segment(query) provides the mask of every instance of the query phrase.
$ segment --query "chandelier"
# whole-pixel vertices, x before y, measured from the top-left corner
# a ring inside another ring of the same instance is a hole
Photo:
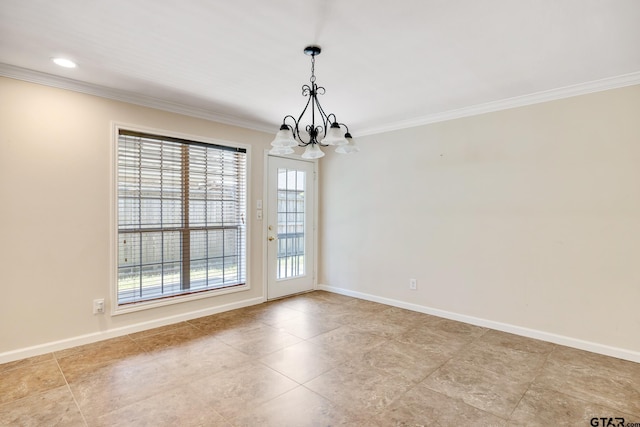
[[[297,119],[291,115],[286,115],[280,128],[271,144],[273,148],[268,153],[276,155],[286,155],[294,153],[293,147],[306,147],[301,157],[305,159],[314,159],[323,157],[324,153],[319,147],[336,146],[336,152],[345,154],[359,151],[353,140],[348,128],[344,123],[339,123],[335,114],[331,113],[326,114],[318,99],[318,95],[324,95],[326,88],[316,85],[315,66],[315,57],[321,53],[321,48],[317,46],[307,46],[304,50],[305,54],[311,56],[311,70],[310,85],[306,84],[302,86],[302,95],[308,98],[305,106]],[[311,122],[303,128],[302,120],[305,113],[309,113]]]

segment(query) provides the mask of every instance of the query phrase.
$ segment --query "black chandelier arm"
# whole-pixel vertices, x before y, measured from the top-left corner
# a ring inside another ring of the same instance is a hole
[[[295,118],[291,115],[286,115],[283,119],[283,121],[280,129],[282,130],[284,128],[289,129],[292,133],[294,140],[298,140],[299,138],[297,137],[298,131],[298,123]],[[290,120],[294,123],[292,124],[287,123],[287,119],[292,119]]]
[[[347,125],[343,123],[337,122],[337,116],[333,113],[326,115],[319,102],[315,98],[315,104],[322,118],[322,125],[315,126],[315,123],[306,126],[305,130],[309,136],[309,141],[304,140],[300,131],[299,126],[304,115],[312,98],[310,98],[305,106],[303,111],[298,119],[291,115],[286,115],[283,119],[281,130],[283,127],[288,129],[292,132],[294,139],[298,142],[300,147],[305,147],[311,144],[317,144],[322,147],[326,147],[330,145],[319,142],[317,137],[322,133],[325,137],[327,131],[332,124],[335,124],[346,129],[345,135],[349,134],[349,129]],[[288,118],[293,122],[293,125],[286,122]]]
[[[344,126],[344,127],[346,130],[345,135],[349,133],[350,133],[349,130],[348,126],[346,124],[342,123],[338,123],[339,126]]]
[[[331,114],[327,115],[327,120],[329,121],[332,117],[333,119],[334,120],[329,122],[332,124],[336,124],[340,127],[344,127],[346,130],[345,134],[350,132],[349,131],[348,126],[345,124],[337,121],[337,118],[335,114],[333,113],[329,113]]]
[[[320,105],[318,107],[321,112],[321,113],[325,119],[324,123],[325,129],[325,135],[326,137],[326,133],[333,124],[337,124],[339,126],[343,126],[348,130],[347,126],[343,123],[338,122],[336,115],[333,113],[326,114]]]
[[[283,118],[283,123],[281,127],[283,126],[287,128],[295,135],[297,131],[298,123],[295,118],[291,115],[288,115]],[[290,120],[294,123],[292,124],[287,123],[287,119],[292,119]]]
[[[323,95],[326,93],[326,89],[321,86],[317,86],[314,82],[311,87],[307,84],[302,85],[302,95],[305,96]]]
[[[299,132],[299,122],[291,115],[286,115],[283,119],[283,124],[281,125],[281,129],[285,128],[289,129],[292,133],[294,140],[299,141],[300,141]],[[293,124],[291,124],[287,123],[287,119],[291,119],[289,120],[293,122]]]
[[[302,119],[308,108],[315,96],[310,96],[307,101],[304,108],[300,114],[297,120],[294,120],[296,124],[295,128],[294,137],[304,146],[305,146],[312,142],[313,138],[312,139],[311,135],[309,141],[305,141],[303,138],[299,128],[299,124],[300,124]],[[313,110],[313,104],[312,107]]]
[[[321,105],[317,97],[314,97],[314,100],[315,106],[320,114],[320,118],[322,122],[322,124],[320,131],[324,133],[323,134],[325,137],[329,126],[328,127],[330,116],[333,115],[335,120],[335,115],[331,114],[327,115]],[[327,145],[321,144],[322,146],[326,146]],[[320,88],[323,89],[325,88]]]
[[[310,138],[308,142],[304,142],[303,141],[302,146],[307,146],[311,144],[317,144],[321,146],[325,146],[318,141],[318,136],[323,129],[322,126],[316,126],[312,124],[306,126],[305,130],[310,136]]]

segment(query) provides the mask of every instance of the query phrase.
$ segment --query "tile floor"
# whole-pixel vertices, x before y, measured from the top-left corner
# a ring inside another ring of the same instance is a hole
[[[640,423],[640,364],[607,357],[440,318],[334,294],[318,291],[306,294],[11,363],[0,365],[0,425],[31,426],[408,426],[426,425],[531,426],[571,425],[590,426],[591,417],[623,417],[626,423]]]

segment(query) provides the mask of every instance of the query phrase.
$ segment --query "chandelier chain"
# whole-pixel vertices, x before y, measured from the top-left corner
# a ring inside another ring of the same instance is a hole
[[[315,83],[316,79],[315,72],[315,55],[311,55],[311,76],[310,81],[312,84]]]

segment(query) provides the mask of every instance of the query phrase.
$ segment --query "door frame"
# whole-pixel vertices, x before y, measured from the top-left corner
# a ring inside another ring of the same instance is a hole
[[[262,245],[263,275],[262,298],[263,302],[268,301],[268,235],[268,216],[269,202],[268,197],[269,193],[268,189],[269,167],[269,157],[279,157],[311,163],[313,167],[314,176],[313,183],[314,194],[313,198],[314,206],[312,214],[313,216],[313,228],[312,232],[313,242],[313,258],[314,266],[312,274],[312,290],[316,290],[318,283],[317,275],[318,267],[318,202],[319,198],[318,191],[319,176],[318,163],[318,159],[310,160],[303,159],[298,155],[269,155],[269,149],[264,149],[263,172],[263,184],[262,209]]]

